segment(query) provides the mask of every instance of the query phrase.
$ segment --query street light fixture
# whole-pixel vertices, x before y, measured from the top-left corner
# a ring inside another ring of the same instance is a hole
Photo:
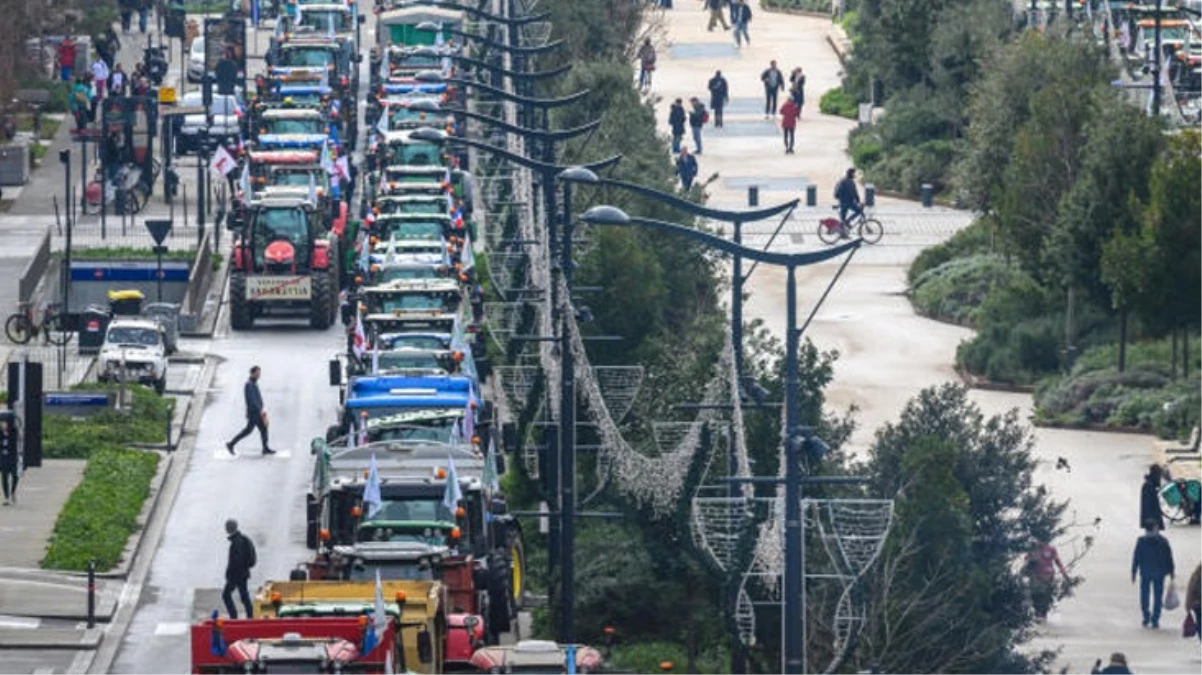
[[[742,246],[710,233],[667,222],[630,216],[617,207],[602,205],[592,207],[581,216],[581,220],[594,225],[641,226],[682,235],[729,254],[737,254],[760,263],[785,267],[787,271],[787,295],[785,423],[785,524],[784,599],[782,673],[801,673],[805,672],[805,545],[801,510],[804,484],[826,477],[806,478],[801,459],[804,452],[821,452],[823,444],[815,437],[812,428],[802,426],[800,420],[798,332],[795,268],[821,262],[858,249],[864,241],[858,238],[842,245],[820,251],[803,253],[776,253]]]
[[[465,12],[485,21],[504,24],[508,26],[544,21],[552,15],[550,11],[519,17],[508,17],[490,13],[479,7],[435,0],[413,0],[410,5],[427,6]]]
[[[512,133],[542,141],[554,141],[568,139],[590,132],[599,126],[602,121],[598,120],[570,129],[547,131],[519,126],[500,119],[458,107],[443,107],[438,101],[431,99],[418,99],[408,103],[407,108],[412,111],[436,114],[443,112],[450,114],[460,115],[494,125],[508,133]]]
[[[509,45],[492,40],[484,36],[452,28],[430,21],[424,21],[417,24],[414,28],[418,31],[435,33],[442,32],[477,41],[491,48],[495,48],[516,55],[534,55],[546,53],[558,48],[565,42],[561,39],[536,47],[523,47],[515,45]]]
[[[586,89],[564,97],[548,99],[527,97],[517,94],[476,81],[445,76],[439,71],[433,70],[419,71],[414,76],[414,80],[424,83],[438,83],[455,84],[467,87],[474,87],[508,100],[524,105],[546,110],[572,104],[580,100],[591,91]]]
[[[511,70],[489,64],[487,62],[460,54],[446,54],[432,47],[426,46],[414,49],[412,54],[416,56],[427,57],[447,58],[494,71],[505,77],[516,80],[530,81],[549,78],[564,74],[572,69],[573,64],[569,62],[550,70],[527,73]]]

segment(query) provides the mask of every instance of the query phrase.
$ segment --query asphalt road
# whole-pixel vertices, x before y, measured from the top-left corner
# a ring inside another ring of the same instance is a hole
[[[210,353],[223,359],[207,398],[195,447],[147,578],[137,597],[137,608],[112,668],[112,673],[188,672],[190,668],[189,624],[219,607],[208,590],[221,588],[228,549],[222,523],[233,517],[256,545],[259,563],[252,573],[251,588],[269,579],[286,579],[289,571],[305,558],[304,498],[313,467],[308,444],[336,415],[337,395],[328,385],[324,362],[336,352],[342,340],[341,326],[322,331],[280,324],[273,327],[229,334],[223,327],[212,342]],[[245,418],[242,386],[252,365],[263,368],[260,385],[270,421],[270,444],[279,454],[263,458],[256,432],[239,444],[237,457],[228,454],[223,444],[240,429]],[[204,599],[201,607],[192,601],[198,592]]]

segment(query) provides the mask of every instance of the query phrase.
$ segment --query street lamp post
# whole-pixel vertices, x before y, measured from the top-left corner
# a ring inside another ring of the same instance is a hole
[[[805,672],[805,548],[802,523],[801,501],[804,495],[803,486],[807,480],[801,460],[802,449],[820,442],[810,428],[800,426],[798,339],[795,276],[796,268],[818,263],[858,249],[863,240],[857,239],[836,247],[815,252],[786,254],[748,248],[703,231],[661,221],[632,217],[612,206],[594,206],[581,216],[581,220],[595,225],[642,226],[669,232],[690,238],[732,255],[737,253],[754,262],[785,267],[787,272],[787,292],[785,430],[785,486],[786,490],[785,529],[784,600],[782,672],[792,674]]]

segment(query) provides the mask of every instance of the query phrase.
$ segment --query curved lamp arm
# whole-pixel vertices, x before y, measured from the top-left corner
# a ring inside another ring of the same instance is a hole
[[[800,202],[799,198],[774,206],[756,210],[744,211],[728,211],[700,205],[677,196],[625,181],[601,177],[599,181],[602,184],[622,188],[673,206],[697,216],[713,220],[727,222],[750,222],[769,218],[795,208]]]
[[[436,0],[416,0],[412,5],[436,7],[458,11],[462,11],[489,22],[502,23],[508,25],[520,25],[545,20],[551,15],[551,11],[520,17],[507,17],[490,13],[477,7]]]
[[[591,91],[587,89],[563,97],[551,99],[528,98],[514,94],[505,90],[472,80],[465,80],[457,78],[441,78],[441,81],[450,84],[474,87],[500,97],[520,104],[527,105],[542,109],[556,108],[572,104],[580,100]]]

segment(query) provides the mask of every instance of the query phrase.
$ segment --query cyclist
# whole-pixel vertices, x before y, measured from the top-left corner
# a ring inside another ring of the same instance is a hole
[[[842,238],[848,238],[850,229],[848,215],[850,213],[857,218],[863,215],[863,210],[855,180],[855,168],[849,168],[846,173],[845,178],[839,181],[836,186],[834,196],[838,201],[842,233]]]

